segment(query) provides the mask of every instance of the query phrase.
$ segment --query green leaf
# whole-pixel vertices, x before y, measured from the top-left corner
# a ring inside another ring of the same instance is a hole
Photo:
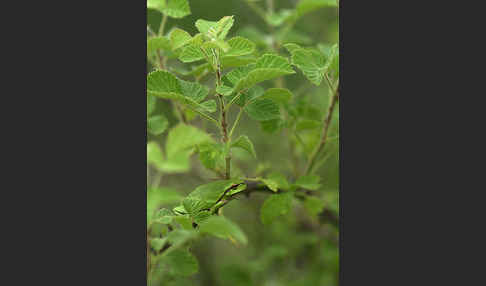
[[[316,120],[306,119],[302,119],[297,122],[296,129],[297,131],[312,130],[321,127],[321,122]]]
[[[210,135],[203,131],[193,126],[182,124],[180,124],[175,127],[171,129],[168,135],[166,145],[166,152],[168,157],[191,148],[199,144],[206,142],[214,142]]]
[[[221,85],[217,87],[216,90],[217,93],[222,95],[224,96],[228,96],[232,94],[233,89],[229,87],[224,85]]]
[[[148,128],[149,132],[155,135],[159,135],[163,133],[167,128],[168,126],[168,122],[167,118],[163,115],[157,115],[149,118],[147,122],[148,124]]]
[[[249,72],[255,69],[255,64],[250,64],[245,66],[239,67],[234,69],[228,73],[223,77],[223,82],[225,82],[229,85],[233,86],[237,84],[240,80],[242,80],[246,77]]]
[[[319,184],[320,178],[320,176],[316,175],[307,175],[305,176],[299,177],[295,183],[296,186],[306,189],[311,190],[316,190],[320,188],[321,186],[321,184]]]
[[[160,251],[166,243],[167,241],[167,239],[156,238],[152,238],[150,241],[150,247],[156,251]]]
[[[222,40],[213,40],[206,42],[203,45],[202,43],[202,48],[206,50],[214,49],[224,51],[222,52],[226,52],[229,51],[231,47],[229,44]]]
[[[246,105],[244,109],[251,118],[258,121],[265,121],[280,118],[280,114],[279,107],[276,103],[269,99],[258,99],[253,101]]]
[[[260,123],[262,130],[266,132],[271,134],[276,132],[277,131],[283,126],[283,122],[280,118],[278,119],[274,119],[270,120],[262,121]]]
[[[147,8],[157,10],[161,12],[166,8],[166,1],[168,0],[147,0]]]
[[[255,62],[256,58],[252,56],[223,56],[221,59],[221,65],[222,69],[239,67],[248,65]]]
[[[216,22],[200,19],[196,21],[195,25],[199,32],[206,36],[210,40],[216,39],[223,40],[225,39],[234,22],[234,16],[226,16]]]
[[[273,172],[269,174],[266,179],[267,181],[269,180],[273,181],[276,185],[276,188],[279,189],[287,190],[290,189],[290,186],[285,176],[278,172]]]
[[[163,208],[159,210],[154,214],[153,220],[160,223],[164,224],[168,224],[172,223],[173,218],[175,215],[169,210],[165,208]]]
[[[182,18],[190,14],[191,14],[190,8],[188,0],[147,0],[147,8],[153,9],[157,10],[166,15],[173,18]]]
[[[303,73],[308,79],[311,82],[317,86],[320,84],[324,76],[327,71],[325,57],[321,53],[316,50],[308,49],[295,49],[295,45],[288,48],[292,55],[292,64],[296,65]],[[283,46],[287,46],[288,44]]]
[[[188,44],[192,39],[191,35],[187,32],[181,29],[177,28],[176,28],[171,31],[171,32],[169,36],[173,51],[174,50],[176,50]]]
[[[190,164],[189,160],[195,146],[205,142],[212,142],[213,140],[210,135],[200,130],[195,127],[186,125],[181,123],[169,131],[166,144],[166,158],[164,159],[161,151],[158,145],[154,142],[150,142],[147,146],[147,161],[156,167],[161,171],[167,173],[179,173],[188,171],[190,168]]]
[[[164,188],[151,188],[147,190],[147,225],[151,221],[155,212],[160,206],[173,203],[178,202],[182,199],[180,193],[172,189]]]
[[[181,90],[180,84],[178,80],[175,76],[168,72],[163,70],[160,70],[149,73],[147,77],[147,94],[161,97],[166,98],[177,98],[177,95],[182,93]]]
[[[158,144],[157,143],[152,141],[147,144],[147,162],[159,168],[163,165],[164,159],[164,157],[160,148]]]
[[[170,270],[173,275],[188,276],[192,275],[198,272],[199,268],[198,262],[195,256],[190,253],[188,249],[178,249],[171,252],[164,257],[163,261],[170,266]]]
[[[228,43],[230,47],[229,51],[224,55],[227,56],[242,56],[246,55],[251,54],[255,51],[255,44],[249,40],[245,38],[241,37],[234,37],[229,40]]]
[[[256,158],[256,153],[253,144],[249,138],[245,135],[243,135],[241,136],[231,144],[231,148],[240,148],[247,151],[249,153],[254,157]]]
[[[193,229],[192,224],[192,219],[187,215],[178,215],[173,218],[183,229],[187,230],[191,230]]]
[[[295,73],[286,58],[272,54],[265,54],[256,60],[255,64],[250,64],[246,66],[239,67],[226,74],[223,78],[223,82],[227,85],[234,85],[233,93],[237,93],[240,91],[248,89],[261,82],[279,77],[285,75]]]
[[[217,21],[210,21],[202,19],[198,19],[195,23],[195,25],[198,31],[202,34],[211,39],[210,35],[211,36],[214,36],[211,38],[217,38],[217,35],[213,35],[215,34],[215,31],[214,31],[217,24]]]
[[[183,205],[185,209],[189,214],[193,215],[197,213],[202,210],[211,208],[224,194],[228,189],[234,185],[241,183],[241,181],[237,180],[221,180],[202,185],[198,187],[186,197],[183,201]]]
[[[194,222],[198,224],[199,224],[206,220],[210,217],[211,217],[211,212],[209,211],[202,211],[200,212],[194,216]]]
[[[151,96],[155,96],[167,99],[172,99],[190,107],[191,108],[198,111],[205,110],[207,106],[199,104],[198,101],[205,97],[208,93],[208,89],[199,85],[198,83],[190,83],[180,80],[169,72],[162,70],[157,70],[149,74],[147,78],[147,95]],[[212,121],[216,120],[205,113],[203,111],[204,118]]]
[[[283,45],[289,52],[292,56],[297,50],[303,49],[302,47],[294,43],[287,43]]]
[[[271,100],[280,104],[286,104],[289,102],[293,95],[291,91],[285,88],[271,88],[266,90],[262,98],[266,98],[271,99]]]
[[[206,98],[209,93],[209,89],[205,86],[197,83],[195,82],[190,82],[182,80],[179,80],[182,95],[192,99],[194,102],[199,103]]]
[[[212,99],[201,103],[201,109],[199,110],[204,111],[209,113],[213,113],[216,112],[217,108],[217,105],[215,100]]]
[[[246,245],[248,240],[246,236],[240,228],[240,227],[231,221],[226,218],[222,216],[212,216],[200,224],[199,232],[204,233],[210,234],[219,238],[226,239],[235,240],[245,245]]]
[[[337,214],[339,214],[339,190],[331,190],[333,191],[329,191],[325,192],[324,200],[326,205],[325,207],[330,210]]]
[[[239,106],[244,107],[252,102],[256,101],[258,99],[262,98],[265,92],[263,88],[262,87],[257,85],[252,87],[245,91],[240,91],[241,95],[239,99],[236,100],[236,102]]]
[[[266,225],[271,223],[278,217],[286,214],[290,211],[291,207],[292,199],[292,193],[281,193],[272,195],[266,199],[262,206],[261,211],[261,216],[260,216],[262,223]]]
[[[222,160],[222,149],[220,145],[221,144],[207,143],[203,143],[205,144],[201,144],[198,146],[199,152],[199,159],[204,166],[209,169],[212,170],[216,169],[216,166],[218,161]]]
[[[306,34],[297,30],[293,29],[289,31],[285,32],[285,29],[281,29],[277,34],[276,37],[277,41],[278,41],[283,44],[290,43],[296,43],[304,45],[309,45],[313,43],[313,39]]]
[[[186,172],[190,170],[190,157],[193,151],[189,150],[185,150],[174,154],[169,157],[166,158],[161,164],[156,166],[158,170],[164,173],[170,174],[171,173],[182,173]]]
[[[151,55],[157,51],[158,50],[163,50],[170,51],[171,49],[171,44],[169,40],[165,37],[154,37],[147,39],[147,55]]]
[[[307,196],[305,197],[304,206],[308,213],[312,216],[316,216],[324,209],[325,203],[324,201],[317,197],[311,196]]]
[[[193,44],[189,44],[189,45],[185,47],[179,57],[180,60],[185,63],[189,63],[202,60],[206,58],[205,57],[199,46]]]
[[[274,192],[278,192],[278,183],[270,179],[262,179],[262,181],[268,188]]]
[[[297,5],[294,13],[292,17],[293,17],[294,22],[295,21],[300,18],[306,14],[317,10],[324,7],[337,7],[337,0],[301,0]]]
[[[264,81],[273,79],[282,76],[295,73],[291,66],[286,58],[277,55],[271,54],[266,54],[257,59],[255,64],[247,66],[248,73],[238,81],[235,85],[234,92],[238,92],[242,90],[247,89],[259,83]]]
[[[198,235],[198,234],[195,230],[189,229],[176,229],[172,231],[167,235],[167,240],[171,245],[171,246],[165,253],[166,255],[175,250],[183,246],[187,243],[195,239]],[[182,216],[176,216],[175,219],[180,217]]]
[[[332,70],[333,74],[335,77],[339,77],[339,48],[337,44],[335,44],[331,47],[328,59],[324,67],[324,72],[326,73],[330,70]]]

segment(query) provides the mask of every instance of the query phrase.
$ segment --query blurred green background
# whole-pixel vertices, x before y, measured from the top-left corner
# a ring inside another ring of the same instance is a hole
[[[209,286],[226,285],[238,286],[249,285],[277,286],[282,285],[338,285],[339,267],[338,226],[322,218],[309,213],[301,201],[294,200],[293,211],[272,224],[265,227],[260,220],[260,208],[267,194],[253,193],[250,198],[243,198],[233,201],[224,208],[224,215],[239,225],[248,237],[248,246],[236,246],[229,241],[208,237],[196,243],[192,248],[199,262],[199,272],[195,276],[169,281],[161,281],[159,285],[205,285]],[[295,140],[282,131],[272,134],[265,133],[257,122],[250,120],[244,115],[234,137],[244,133],[253,141],[257,155],[257,160],[242,152],[234,152],[236,168],[249,178],[269,167],[273,171],[279,171],[291,181],[295,180],[295,170],[303,169],[306,162],[305,152],[297,143],[295,148],[290,147]],[[197,33],[194,23],[197,19],[216,20],[228,15],[235,15],[235,23],[228,36],[243,35],[248,38],[254,29],[266,35],[271,32],[267,26],[243,0],[189,0],[192,14],[182,19],[169,19],[164,30],[168,32],[173,27],[178,26],[193,35]],[[338,11],[334,8],[322,8],[307,15],[298,21],[294,28],[297,32],[287,42],[299,41],[302,46],[314,46],[320,43],[331,44],[338,43]],[[285,86],[294,92],[296,104],[300,104],[309,118],[321,121],[326,112],[329,99],[328,87],[324,81],[319,87],[311,86],[300,71],[293,75],[285,77]],[[175,190],[183,196],[216,176],[202,167],[195,157],[190,174],[162,175],[152,168],[148,167],[149,187],[159,187]],[[317,173],[322,178],[321,182],[323,186],[320,190],[328,208],[337,216],[338,211],[339,167],[339,140],[330,140],[326,148],[327,161],[320,167]],[[169,104],[160,99],[157,103],[157,113],[164,113],[169,118],[170,128],[177,123],[177,118],[173,115]],[[153,31],[157,32],[162,18],[161,14],[154,10],[147,10],[147,23]],[[275,0],[275,10],[293,8],[298,1],[294,0]],[[335,112],[329,138],[336,138],[339,134],[338,122],[339,114]],[[218,138],[220,132],[199,120],[193,124],[207,130]],[[319,135],[319,129],[301,132],[303,140],[311,140]],[[155,136],[148,134],[148,141],[156,141],[163,147],[166,134]],[[275,86],[275,82],[269,82],[262,85],[266,88]],[[229,117],[229,122],[233,122],[236,116],[234,110]],[[282,48],[278,52],[288,58],[288,53]],[[255,3],[263,8],[266,2],[262,0]],[[148,71],[153,70],[152,66],[148,63]]]

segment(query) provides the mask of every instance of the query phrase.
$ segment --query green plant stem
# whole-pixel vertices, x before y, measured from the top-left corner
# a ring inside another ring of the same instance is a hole
[[[225,146],[226,153],[225,160],[226,167],[225,170],[225,178],[230,180],[231,174],[231,153],[229,149],[230,137],[228,136],[227,123],[227,117],[223,95],[217,93],[220,103],[221,118],[220,120],[222,135],[222,140]],[[217,80],[217,87],[221,86],[221,65],[218,59],[216,74]]]
[[[225,161],[226,165],[225,176],[226,179],[230,179],[231,175],[231,152],[229,149],[229,139],[227,129],[226,111],[224,109],[224,101],[221,94],[219,96],[221,104],[221,126],[223,133],[223,142],[226,146],[226,154]]]
[[[167,18],[168,18],[166,14],[163,14],[162,20],[161,24],[159,28],[159,36],[163,36],[164,31],[167,20]]]
[[[327,137],[333,112],[335,108],[335,106],[339,98],[339,93],[337,88],[334,88],[332,96],[327,115],[324,119],[323,125],[322,136],[319,145],[315,148],[310,157],[305,169],[305,174],[307,174],[311,171],[313,164],[314,164],[318,154],[323,150],[327,141]],[[334,87],[330,84],[329,80],[330,88]]]
[[[226,105],[225,109],[228,110],[231,106],[241,95],[243,91],[240,91],[237,95],[232,98],[230,102]]]
[[[160,52],[159,48],[156,53],[157,53],[157,57],[159,62],[158,62],[160,70],[161,69],[165,69],[164,59]]]
[[[239,122],[244,110],[243,108],[240,108],[240,110],[235,121],[236,122],[234,122],[229,134],[229,138],[232,138],[233,133],[236,127]]]

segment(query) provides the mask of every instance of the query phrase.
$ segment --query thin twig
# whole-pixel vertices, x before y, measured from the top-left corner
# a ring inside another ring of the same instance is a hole
[[[307,165],[305,169],[305,174],[308,174],[310,172],[313,165],[314,164],[318,154],[322,151],[327,141],[327,137],[333,112],[336,104],[339,98],[339,93],[337,88],[336,88],[332,90],[333,92],[331,99],[331,102],[328,111],[327,115],[324,119],[323,125],[322,136],[319,145],[315,148],[310,157]],[[330,88],[334,87],[330,84],[329,80]]]
[[[229,134],[229,138],[232,138],[233,133],[236,127],[239,122],[244,110],[243,108],[240,108],[240,110],[235,121],[236,122],[234,122]]]
[[[225,169],[225,178],[228,179],[231,177],[231,154],[228,145],[230,141],[230,137],[228,136],[227,123],[227,116],[224,101],[223,95],[217,93],[220,103],[220,109],[221,119],[220,121],[222,133],[222,140],[226,147],[226,151],[227,153],[225,159],[226,168]],[[217,79],[217,87],[221,86],[221,66],[218,58],[217,65],[216,75]]]
[[[164,30],[167,20],[167,15],[164,13],[161,24],[159,28],[159,36],[163,36]]]

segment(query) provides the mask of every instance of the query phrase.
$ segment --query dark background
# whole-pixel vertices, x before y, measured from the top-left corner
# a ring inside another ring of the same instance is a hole
[[[4,40],[7,70],[2,83],[3,162],[6,167],[2,179],[2,258],[7,262],[1,276],[9,283],[48,282],[54,285],[72,283],[124,285],[146,283],[144,224],[146,175],[145,143],[146,22],[145,1],[107,2],[85,1],[71,6],[54,2],[6,3],[2,12],[14,19],[6,17]],[[481,269],[483,249],[481,194],[483,143],[477,134],[482,134],[482,105],[471,101],[472,97],[481,98],[481,73],[474,73],[472,67],[481,62],[482,9],[467,4],[438,1],[415,3],[389,1],[373,2],[340,0],[341,149],[340,164],[340,285],[432,285],[436,284],[473,285],[484,280]],[[144,94],[138,98],[126,94]]]
[[[323,187],[319,189],[319,194],[326,202],[326,206],[335,218],[331,220],[309,215],[301,202],[295,199],[291,212],[270,225],[264,226],[260,220],[260,209],[268,194],[254,194],[250,199],[242,198],[231,203],[224,210],[224,215],[238,224],[248,236],[249,242],[247,246],[235,246],[231,242],[210,237],[201,240],[191,247],[199,262],[199,273],[189,278],[183,278],[170,282],[153,282],[153,285],[266,285],[312,285],[339,286],[339,243],[338,210],[337,206],[339,186],[339,113],[335,110],[329,135],[330,139],[325,151],[330,157],[316,173],[321,177]],[[296,180],[293,170],[297,168],[302,172],[306,162],[303,150],[292,151],[288,145],[294,139],[284,132],[269,134],[263,132],[259,124],[244,114],[234,134],[235,139],[241,134],[248,135],[255,146],[258,159],[253,159],[244,152],[233,151],[234,163],[233,169],[238,168],[248,177],[255,177],[257,169],[266,164],[271,170],[280,172],[291,181]],[[235,15],[235,23],[227,38],[239,35],[245,36],[245,30],[252,28],[267,36],[273,33],[262,20],[245,2],[240,0],[220,1],[208,1],[189,1],[192,14],[182,19],[169,19],[164,30],[167,34],[173,26],[179,27],[194,35],[198,32],[194,24],[197,19],[218,20],[224,16]],[[334,44],[339,42],[338,9],[325,7],[307,14],[299,20],[294,28],[301,35],[299,44],[306,46],[314,46],[320,43]],[[190,172],[182,174],[162,174],[150,165],[148,179],[149,188],[166,188],[185,195],[214,177],[214,173],[206,171],[197,161],[196,155]],[[326,113],[329,102],[329,92],[325,81],[318,87],[312,86],[300,71],[294,75],[285,77],[285,86],[294,92],[294,101],[307,100],[313,103],[313,119],[321,121]],[[162,100],[158,100],[156,113],[167,115],[172,128],[178,121],[172,114],[171,105]],[[148,9],[147,14],[147,22],[152,31],[158,31],[162,17],[159,12]],[[296,5],[297,1],[275,1],[275,10],[290,9]],[[312,131],[304,131],[299,133],[307,143],[310,138],[319,138],[319,129]],[[165,147],[165,135],[155,136],[149,134],[147,139]],[[209,87],[213,86],[213,76],[207,76],[203,82]],[[228,120],[231,124],[235,119],[237,110],[231,109]],[[208,125],[196,119],[192,124],[204,129]],[[288,53],[282,47],[277,53],[288,58]],[[209,130],[215,139],[219,137],[218,130]],[[274,82],[266,82],[265,88],[275,87]],[[164,277],[162,273],[154,276],[154,281]],[[256,4],[265,9],[265,0]],[[173,208],[177,203],[159,206]],[[169,64],[180,64],[176,59]],[[148,70],[154,69],[149,63]],[[295,42],[294,38],[286,42]],[[294,140],[296,147],[301,147]]]

